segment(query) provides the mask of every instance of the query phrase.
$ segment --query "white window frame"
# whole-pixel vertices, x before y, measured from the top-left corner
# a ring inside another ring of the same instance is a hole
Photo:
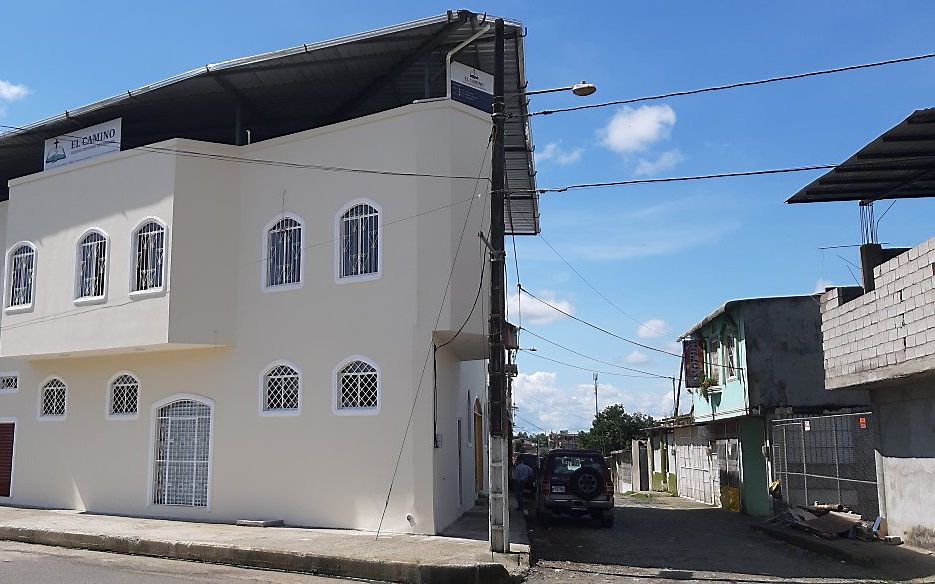
[[[164,295],[168,289],[168,278],[170,271],[168,267],[171,247],[170,242],[170,230],[167,223],[157,216],[147,216],[137,223],[130,233],[129,254],[128,287],[130,299],[138,299],[156,296]],[[138,239],[139,231],[149,223],[155,223],[161,226],[163,230],[163,255],[161,281],[163,286],[142,290],[136,290],[138,263]]]
[[[19,392],[21,379],[18,372],[14,371],[9,371],[7,372],[0,372],[0,378],[9,377],[15,377],[17,380],[17,387],[14,389],[5,389],[0,386],[0,395],[9,395],[14,394]]]
[[[12,423],[14,425],[13,436],[13,452],[11,460],[10,497],[0,497],[0,499],[11,500],[15,497],[15,490],[16,456],[18,440],[17,438],[18,428],[19,425],[16,417],[6,417],[0,416],[0,424]]]
[[[109,380],[107,386],[107,395],[105,416],[107,420],[118,421],[132,421],[138,419],[141,407],[142,385],[140,376],[133,372],[128,370],[122,370],[114,374]],[[137,407],[135,414],[113,414],[114,382],[120,377],[125,375],[133,377],[137,385]]]
[[[105,303],[107,299],[109,286],[110,244],[110,237],[108,233],[99,228],[90,228],[81,234],[76,242],[74,294],[74,305],[79,306]],[[102,295],[88,296],[81,296],[82,281],[82,250],[84,240],[90,235],[95,233],[103,237],[104,241],[104,257],[102,278],[103,290]]]
[[[383,237],[384,229],[383,222],[384,212],[382,206],[371,199],[365,198],[358,198],[344,205],[335,216],[334,263],[334,274],[335,282],[339,284],[374,281],[382,278],[384,270],[384,248]],[[341,235],[341,230],[344,214],[353,207],[362,204],[369,205],[377,211],[377,271],[372,273],[357,275],[341,276],[343,260],[343,243]]]
[[[262,291],[268,293],[288,291],[302,289],[305,281],[304,274],[307,262],[306,245],[306,239],[307,225],[301,217],[291,212],[285,212],[279,214],[267,223],[261,233],[260,252],[260,286]],[[269,251],[269,233],[272,228],[283,219],[291,219],[297,222],[300,228],[300,262],[297,282],[275,285],[268,285]]]
[[[52,375],[43,380],[39,385],[39,398],[37,404],[37,421],[62,421],[66,419],[69,411],[69,399],[70,389],[68,383],[64,381],[63,377],[58,375]],[[58,380],[65,386],[65,394],[64,415],[43,415],[42,410],[46,385],[53,380]]]
[[[304,375],[302,369],[293,362],[280,359],[270,363],[260,372],[258,383],[258,412],[261,417],[295,417],[301,414],[303,403],[303,388]],[[298,404],[296,409],[269,410],[263,409],[266,403],[267,379],[268,374],[274,369],[280,366],[285,366],[290,368],[298,374]]]
[[[34,308],[36,300],[36,277],[38,265],[38,253],[37,246],[31,241],[22,240],[17,242],[8,248],[6,255],[4,286],[4,311],[8,314],[13,314],[27,312],[31,312]],[[14,252],[23,246],[27,246],[32,250],[33,262],[31,281],[31,294],[29,303],[13,306],[10,305],[12,293],[11,295],[13,262],[12,257]]]
[[[214,441],[216,432],[215,409],[215,401],[202,395],[186,393],[179,393],[155,402],[151,407],[150,420],[150,440],[147,478],[146,507],[177,508],[184,509],[188,512],[210,512],[212,508],[212,496],[214,456]],[[210,425],[209,443],[206,506],[192,506],[157,504],[153,502],[154,492],[157,416],[159,409],[176,401],[189,400],[199,402],[210,407],[209,421]]]
[[[338,416],[372,416],[379,415],[383,404],[383,388],[384,382],[382,370],[378,363],[372,359],[362,355],[352,355],[341,361],[332,371],[332,409],[334,414]],[[339,408],[339,395],[341,390],[341,386],[339,376],[341,372],[346,366],[355,361],[360,361],[369,365],[375,369],[377,374],[377,406],[373,408]]]

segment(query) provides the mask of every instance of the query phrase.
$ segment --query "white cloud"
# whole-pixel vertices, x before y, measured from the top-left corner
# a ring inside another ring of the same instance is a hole
[[[643,352],[636,350],[628,354],[624,359],[626,363],[634,365],[638,365],[645,364],[650,362],[650,357]]]
[[[538,325],[544,325],[552,323],[566,317],[549,306],[523,293],[521,303],[519,293],[513,293],[508,296],[508,311],[512,318],[517,318],[521,312],[523,322]],[[543,290],[535,294],[546,302],[563,311],[570,314],[575,314],[575,307],[570,301],[558,298],[555,292],[547,290]]]
[[[562,429],[583,430],[590,428],[594,410],[594,389],[592,383],[581,383],[568,388],[559,386],[556,372],[537,371],[532,373],[521,373],[514,379],[513,390],[514,401],[518,408],[517,426],[526,431],[539,432],[538,426],[548,431],[557,431]],[[671,389],[640,391],[618,387],[612,384],[598,384],[598,403],[600,410],[612,404],[622,404],[628,413],[642,412],[657,418],[671,415],[673,406]]]
[[[826,288],[834,286],[831,282],[823,278],[818,278],[815,285],[814,293],[821,293],[825,292]]]
[[[619,154],[627,154],[645,150],[651,145],[667,137],[676,121],[675,111],[667,105],[649,105],[636,108],[626,106],[620,109],[615,113],[606,127],[600,131],[601,142],[607,148]]]
[[[678,149],[672,149],[662,153],[654,160],[641,159],[632,173],[636,176],[653,176],[671,170],[684,160],[685,158]]]
[[[660,338],[668,335],[668,325],[663,319],[651,319],[643,322],[637,329],[637,336],[644,339]]]
[[[564,149],[560,147],[561,142],[553,142],[548,144],[540,151],[536,150],[535,157],[537,163],[548,161],[553,161],[561,166],[566,166],[580,161],[583,153],[583,148]]]
[[[8,102],[16,101],[23,98],[31,92],[25,85],[14,84],[0,79],[0,100]]]

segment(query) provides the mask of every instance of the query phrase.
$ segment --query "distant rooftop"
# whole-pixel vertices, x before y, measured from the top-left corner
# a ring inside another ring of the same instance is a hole
[[[701,329],[706,325],[725,313],[732,308],[738,306],[755,303],[778,302],[808,298],[813,298],[816,302],[820,294],[815,294],[811,295],[803,295],[783,296],[765,297],[742,299],[738,299],[727,301],[686,332],[676,339],[680,341],[690,337]]]
[[[406,105],[416,100],[446,96],[445,56],[448,52],[496,19],[461,9],[438,16],[327,41],[207,65],[29,125],[22,129],[0,133],[0,201],[9,198],[8,180],[42,171],[44,140],[116,118],[122,117],[122,151],[178,137],[217,143],[240,144],[249,128],[253,143]],[[508,99],[505,138],[507,189],[517,192],[508,196],[507,233],[536,234],[539,228],[532,141],[528,123],[526,99]],[[524,28],[518,21],[505,21],[505,90],[507,95],[521,93],[526,87],[524,64]],[[485,72],[493,73],[493,28],[457,55],[455,60]]]

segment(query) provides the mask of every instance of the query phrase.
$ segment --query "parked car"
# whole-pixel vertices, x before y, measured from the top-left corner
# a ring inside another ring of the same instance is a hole
[[[614,523],[614,509],[613,484],[610,471],[604,458],[599,452],[588,450],[552,450],[545,457],[538,475],[535,496],[535,516],[540,523],[547,524],[554,515],[590,516],[599,520],[602,527],[612,527]]]

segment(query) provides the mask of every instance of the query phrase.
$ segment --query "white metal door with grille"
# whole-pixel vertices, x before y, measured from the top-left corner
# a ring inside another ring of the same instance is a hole
[[[167,404],[157,410],[155,424],[155,447],[153,485],[153,504],[200,507],[207,507],[211,424],[211,406],[197,401],[184,399]]]
[[[678,495],[709,504],[717,504],[718,498],[717,490],[714,485],[715,475],[712,471],[711,455],[706,432],[704,427],[692,426],[693,427],[677,428],[675,432],[678,472]]]

